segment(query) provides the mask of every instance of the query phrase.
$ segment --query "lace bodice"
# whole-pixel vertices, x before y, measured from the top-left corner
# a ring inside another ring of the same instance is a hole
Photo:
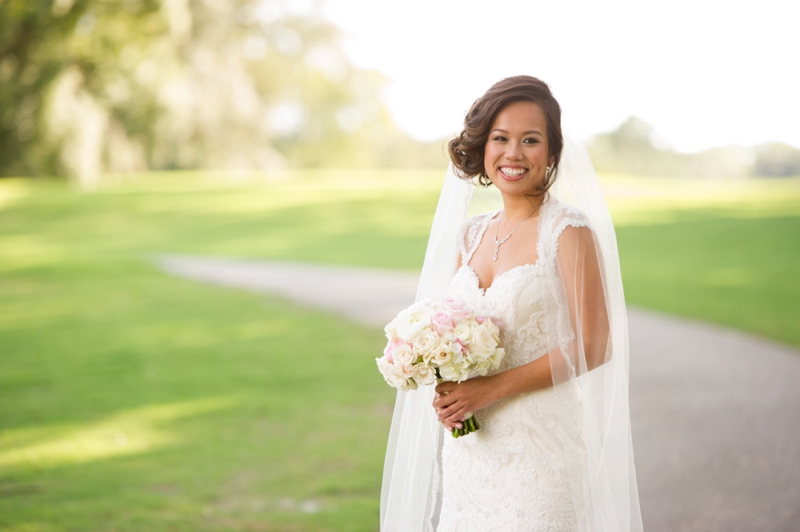
[[[448,290],[449,295],[464,300],[468,306],[478,313],[492,318],[502,330],[502,339],[507,355],[498,371],[502,371],[528,363],[545,354],[548,345],[557,345],[557,332],[561,330],[562,336],[571,336],[563,302],[557,300],[558,290],[549,289],[558,283],[557,262],[556,256],[559,236],[567,226],[587,226],[586,217],[574,208],[551,197],[541,209],[536,263],[517,266],[498,275],[486,290],[479,288],[479,278],[469,262],[481,242],[490,221],[498,213],[494,212],[476,216],[466,221],[460,235],[462,265],[452,280]]]
[[[580,469],[582,444],[564,409],[563,399],[550,389],[518,395],[502,400],[475,414],[483,427],[478,432],[456,440],[446,437],[443,452],[443,476],[444,498],[438,531],[572,531],[577,529],[577,509],[573,503],[571,482],[584,475]],[[462,264],[449,285],[448,295],[464,300],[476,313],[491,317],[501,329],[501,339],[506,355],[498,372],[525,364],[542,356],[561,340],[572,335],[557,268],[558,237],[567,226],[587,226],[586,218],[576,209],[551,197],[540,210],[537,262],[515,267],[495,277],[492,285],[484,290],[480,288],[478,276],[469,264],[496,212],[472,217],[462,226],[460,238]]]

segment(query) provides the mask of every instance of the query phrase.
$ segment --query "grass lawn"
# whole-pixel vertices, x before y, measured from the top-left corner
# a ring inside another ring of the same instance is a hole
[[[155,252],[264,257],[414,269],[420,266],[442,172],[325,172],[224,181],[207,174],[152,174],[85,194],[58,183],[0,179],[0,531],[135,530],[376,530],[383,453],[394,396],[379,377],[372,361],[383,345],[380,332],[277,300],[168,277],[150,268],[149,257]],[[800,278],[800,179],[729,184],[605,176],[604,181],[618,230],[627,298],[633,303],[730,325],[800,346]]]

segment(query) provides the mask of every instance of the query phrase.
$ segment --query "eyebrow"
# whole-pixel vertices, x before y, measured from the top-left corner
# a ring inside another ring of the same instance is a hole
[[[523,132],[523,135],[526,135],[534,133],[541,135],[542,133],[538,130],[530,130]],[[491,133],[497,132],[504,133],[508,133],[508,131],[500,128],[496,128],[491,131]]]

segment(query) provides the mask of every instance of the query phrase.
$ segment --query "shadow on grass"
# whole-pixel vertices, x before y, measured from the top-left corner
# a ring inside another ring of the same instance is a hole
[[[382,334],[318,312],[300,309],[278,300],[169,278],[138,263],[109,260],[82,270],[80,260],[58,271],[30,269],[3,278],[24,291],[2,291],[3,309],[11,318],[0,327],[0,343],[4,348],[0,385],[0,524],[8,529],[67,530],[71,529],[160,530],[226,530],[233,528],[323,530],[376,528],[380,477],[393,396],[380,377],[372,360],[382,347]]]

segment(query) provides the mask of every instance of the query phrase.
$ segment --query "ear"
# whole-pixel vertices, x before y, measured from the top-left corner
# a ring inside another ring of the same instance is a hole
[[[554,155],[550,157],[549,161],[548,166],[553,166],[555,162],[555,157]]]

